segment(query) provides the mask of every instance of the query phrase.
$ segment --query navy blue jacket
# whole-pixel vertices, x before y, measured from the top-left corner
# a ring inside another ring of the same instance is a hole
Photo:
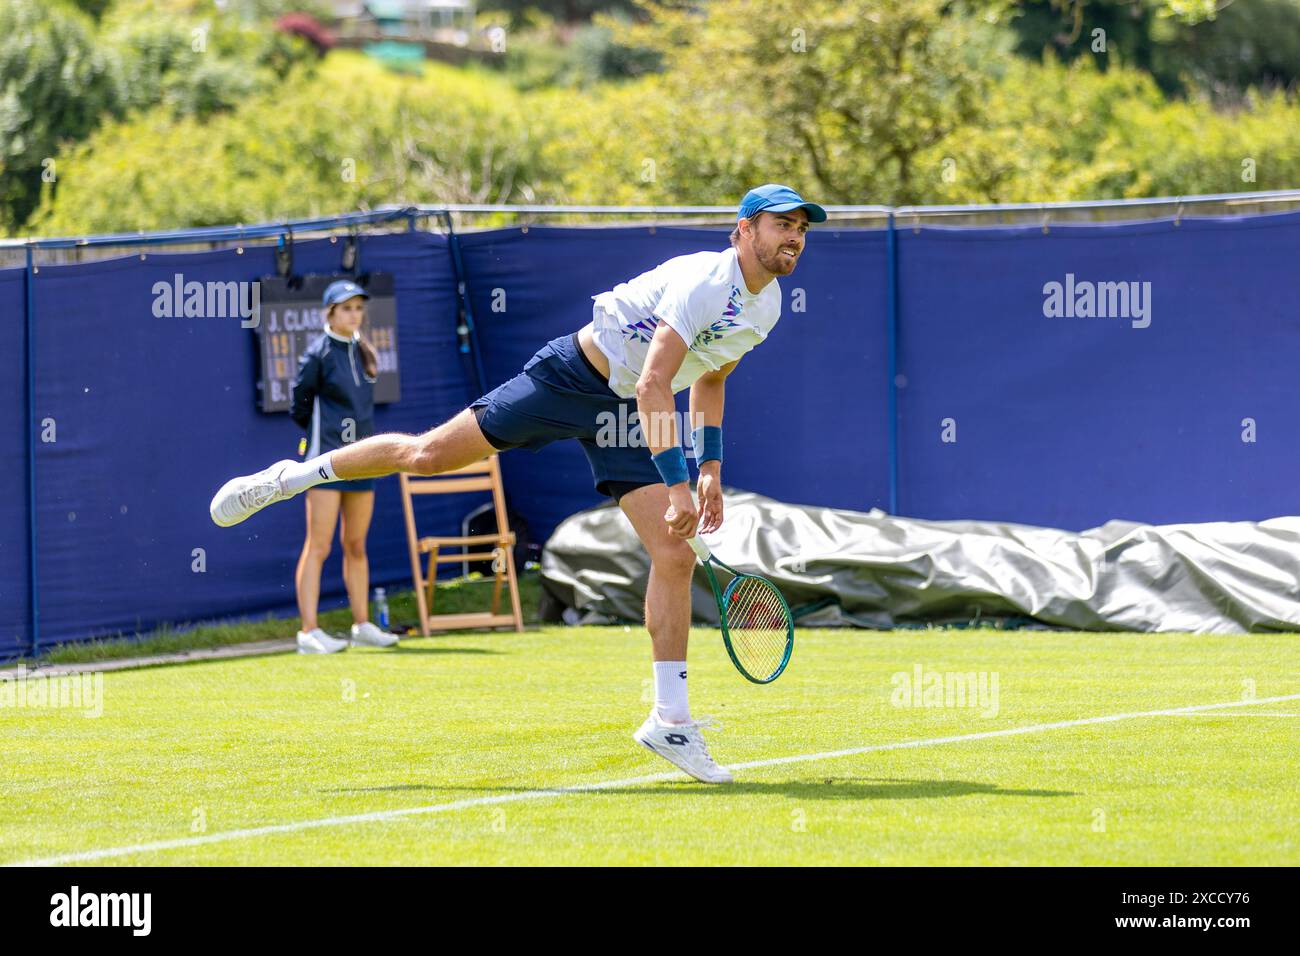
[[[290,414],[296,423],[307,431],[308,443],[306,457],[310,458],[370,436],[374,431],[374,409],[373,392],[375,379],[366,375],[359,346],[355,340],[347,340],[328,330],[301,355],[292,389]],[[353,423],[345,441],[345,431],[349,420]]]

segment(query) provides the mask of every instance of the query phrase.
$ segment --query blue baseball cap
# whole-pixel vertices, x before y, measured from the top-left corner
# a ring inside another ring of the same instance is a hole
[[[749,191],[742,200],[738,210],[737,219],[749,219],[759,212],[784,212],[799,208],[805,209],[810,223],[821,223],[827,221],[827,214],[821,206],[815,203],[804,201],[801,196],[790,187],[778,184],[765,184]]]
[[[352,280],[337,280],[327,287],[323,295],[323,305],[327,307],[357,296],[368,299],[370,295]]]

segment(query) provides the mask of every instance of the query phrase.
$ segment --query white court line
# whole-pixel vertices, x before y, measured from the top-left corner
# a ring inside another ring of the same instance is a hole
[[[1179,716],[1199,716],[1222,717],[1269,717],[1300,718],[1300,713],[1268,712],[1240,713],[1225,713],[1221,714],[1196,712],[1196,713],[1179,714]]]
[[[395,820],[406,817],[447,812],[468,808],[602,791],[681,778],[681,774],[674,771],[649,775],[549,789],[471,798],[440,804],[323,818],[228,831],[199,836],[70,853],[2,865],[37,867],[92,861],[319,828]],[[757,760],[729,765],[734,770],[766,767],[823,760],[870,753],[980,740],[1135,719],[1300,700],[1300,693],[1261,699],[1101,716],[944,737],[871,745],[848,749]]]

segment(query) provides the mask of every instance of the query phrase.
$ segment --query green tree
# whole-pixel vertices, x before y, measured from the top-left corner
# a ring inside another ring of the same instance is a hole
[[[42,235],[71,235],[124,230],[148,230],[283,219],[393,203],[442,202],[523,202],[538,198],[533,185],[539,178],[536,134],[519,94],[503,80],[432,65],[421,79],[397,76],[356,54],[335,52],[325,59],[316,75],[296,70],[282,87],[254,94],[234,108],[202,119],[159,106],[106,126],[61,157],[59,190],[46,190],[33,227]]]
[[[197,58],[179,46],[189,19],[166,25],[121,21],[115,7],[101,29],[132,88],[98,110],[108,121],[84,138],[56,135],[58,184],[46,184],[32,223],[43,234],[71,234],[271,220],[406,202],[543,201],[610,204],[729,204],[755,183],[784,179],[821,201],[855,203],[1038,201],[1249,190],[1300,186],[1300,104],[1283,93],[1249,91],[1228,111],[1199,95],[1171,100],[1150,75],[1114,49],[1103,66],[1093,58],[1016,57],[1001,8],[967,8],[945,0],[774,0],[759,7],[741,0],[717,0],[706,6],[655,4],[643,23],[609,27],[620,45],[662,57],[665,71],[629,81],[521,91],[513,80],[483,69],[429,65],[419,77],[396,76],[356,53],[336,50],[322,61],[277,64],[241,22],[214,21],[207,53]],[[240,70],[205,87],[203,69]],[[186,0],[118,0],[138,4]]]
[[[1167,93],[1196,89],[1234,100],[1251,85],[1287,86],[1300,78],[1300,0],[1173,0],[1018,0],[1013,21],[1019,54],[1037,60],[1045,49],[1068,61],[1078,57],[1093,59],[1103,68],[1113,61],[1112,53],[1118,53],[1122,63],[1149,71]]]
[[[1240,0],[1220,11],[1214,21],[1181,30],[1170,47],[1171,64],[1201,89],[1223,99],[1228,93],[1244,91],[1253,85],[1283,89],[1295,86],[1300,79],[1300,0]]]
[[[112,4],[114,0],[70,0],[73,6],[83,11],[97,21],[102,17],[104,13]]]
[[[150,0],[131,0],[113,9],[105,19],[101,34],[102,43],[113,50],[121,66],[129,109],[145,109],[163,103],[180,115],[204,116],[232,107],[254,92],[276,86],[299,64],[313,64],[316,55],[301,40],[227,14],[213,19],[177,13],[155,16],[142,15]]]
[[[660,58],[654,51],[624,47],[616,41],[613,28],[603,21],[574,28],[565,28],[553,23],[538,23],[510,35],[504,55],[497,64],[518,88],[526,90],[557,86],[590,88],[603,81],[632,78],[658,72],[661,66]]]
[[[51,0],[0,0],[0,226],[11,231],[24,222],[39,199],[43,179],[58,175],[58,169],[49,165],[62,143],[81,138],[97,126],[103,116],[117,113],[122,107],[124,91],[113,55],[94,44],[94,24],[86,14]]]
[[[224,58],[207,49],[207,38],[191,32],[202,27],[176,18],[136,19],[118,18],[107,26],[104,39],[119,55],[130,109],[145,109],[163,103],[179,114],[203,116],[234,105],[256,88],[255,64]]]
[[[651,22],[625,30],[627,43],[657,49],[665,59],[667,94],[687,102],[705,90],[722,91],[728,115],[758,118],[771,171],[798,181],[827,201],[914,203],[925,195],[924,174],[917,167],[917,157],[953,131],[981,120],[986,92],[1009,60],[1010,35],[1000,21],[1002,5],[982,4],[980,17],[947,0],[773,0],[758,7],[743,0],[715,0],[702,9],[647,7]],[[683,131],[664,129],[665,152]]]
[[[1098,150],[1124,115],[1124,107],[1140,103],[1159,111],[1166,99],[1147,73],[1117,65],[1104,72],[1088,59],[1062,64],[1049,54],[1041,64],[1017,60],[989,90],[984,121],[954,130],[921,155],[919,164],[927,176],[927,203],[965,203],[1030,202],[1119,197],[1132,172],[1126,159],[1114,154],[1100,160]]]
[[[709,204],[733,201],[755,184],[772,178],[768,136],[759,117],[736,110],[725,90],[703,88],[690,98],[680,97],[666,76],[653,76],[630,84],[608,85],[580,97],[566,91],[548,91],[528,97],[531,108],[544,137],[540,147],[541,167],[549,176],[538,187],[545,194],[571,203],[644,205]]]
[[[1063,65],[1049,55],[1042,64],[1018,61],[989,93],[987,122],[957,129],[922,157],[921,165],[930,172],[931,202],[1030,202],[1230,192],[1291,188],[1300,184],[1300,106],[1280,93],[1253,93],[1235,110],[1216,110],[1206,97],[1167,100],[1148,73],[1118,64],[1104,71],[1087,59]]]
[[[546,17],[562,23],[590,22],[599,13],[630,13],[635,7],[635,0],[480,0],[476,9],[485,12],[498,11],[507,15],[512,30],[526,27],[538,12]]]
[[[259,21],[263,27],[279,16],[293,12],[306,12],[322,20],[328,20],[333,14],[333,0],[106,0],[104,5],[110,7],[114,13],[137,19],[167,17],[218,17],[225,22],[251,24]],[[96,3],[100,0],[77,0],[84,3]]]
[[[1205,99],[1178,101],[1159,105],[1141,102],[1123,103],[1117,110],[1116,121],[1097,150],[1097,164],[1122,171],[1099,184],[1099,189],[1121,196],[1183,195],[1293,188],[1300,186],[1300,104],[1279,93],[1251,93],[1241,107],[1230,112],[1215,111]]]

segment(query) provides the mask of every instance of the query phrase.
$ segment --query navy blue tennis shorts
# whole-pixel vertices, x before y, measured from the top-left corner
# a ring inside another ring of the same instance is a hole
[[[342,480],[319,486],[324,490],[343,492],[374,492],[375,478]]]
[[[589,461],[597,493],[618,498],[634,488],[662,481],[647,446],[626,441],[626,422],[636,423],[636,399],[621,399],[582,352],[575,334],[555,338],[534,354],[521,373],[470,404],[488,441],[499,450],[523,447],[535,451],[554,441],[571,438],[578,439]]]

